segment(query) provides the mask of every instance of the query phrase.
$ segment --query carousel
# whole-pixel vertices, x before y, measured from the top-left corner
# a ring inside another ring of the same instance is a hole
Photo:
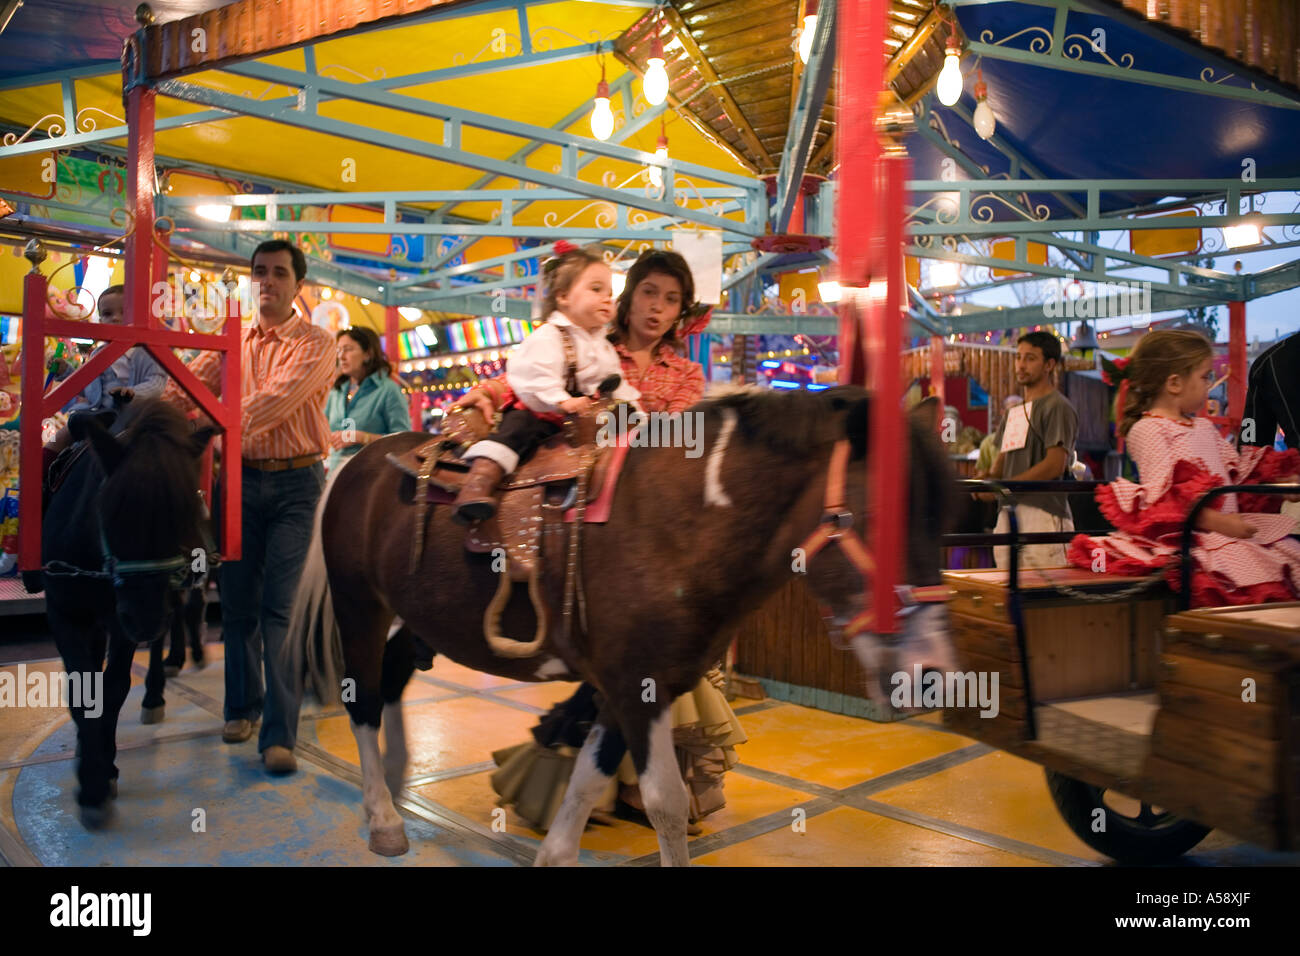
[[[1300,864],[1300,604],[1190,609],[1169,583],[1066,568],[994,570],[989,549],[1071,538],[1018,532],[1013,504],[1033,483],[975,481],[979,456],[1016,391],[1015,352],[1022,333],[1047,330],[1063,339],[1061,390],[1080,414],[1075,480],[1046,489],[1071,494],[1081,532],[1111,530],[1091,502],[1097,486],[1132,470],[1117,442],[1111,369],[1153,328],[1191,326],[1218,335],[1214,421],[1226,435],[1242,431],[1255,299],[1300,297],[1300,159],[1300,19],[1275,5],[1247,20],[1248,0],[1166,5],[1124,0],[503,0],[359,2],[320,18],[310,0],[99,4],[19,5],[0,25],[0,619],[24,622],[24,652],[0,655],[0,860],[12,865],[776,865],[1095,866],[1187,860],[1208,867]],[[310,664],[292,775],[268,776],[252,743],[223,743],[225,680],[218,582],[222,565],[242,560],[240,438],[241,336],[257,320],[249,256],[270,238],[292,241],[308,265],[293,308],[332,338],[357,327],[378,334],[410,419],[334,476],[387,537],[352,573],[339,538],[363,533],[322,506],[296,608],[321,612],[296,636]],[[109,812],[88,817],[74,796],[83,752],[52,634],[41,634],[47,576],[70,573],[49,551],[60,516],[44,453],[94,381],[133,349],[150,355],[214,426],[193,489],[214,516],[201,570],[171,554],[119,561],[100,530],[104,565],[76,570],[122,592],[135,574],[170,574],[170,637],[126,647]],[[611,270],[615,297],[644,251],[678,252],[695,280],[680,356],[703,370],[699,475],[628,439],[604,457],[576,439],[509,485],[498,528],[457,538],[435,480],[463,481],[451,450],[469,424],[455,402],[507,378],[511,356],[540,328],[543,272],[572,245],[588,249]],[[1001,695],[992,712],[895,699],[867,674],[886,655],[927,670],[940,617],[955,670],[988,676]],[[667,518],[630,523],[628,499],[651,472],[705,503],[661,554]],[[526,754],[532,731],[587,680],[606,702],[591,736]],[[610,659],[635,660],[678,692],[647,727]],[[961,481],[946,535],[924,530],[948,477]],[[194,376],[190,361],[213,351],[221,358],[221,395]],[[788,533],[795,564],[771,570],[762,553]],[[350,609],[372,604],[388,612],[368,637]],[[98,304],[120,285],[126,321],[106,321]],[[668,565],[719,583],[710,590],[661,572]],[[416,661],[384,686],[395,647]],[[989,534],[999,508],[1013,515],[1009,534]],[[499,544],[511,574],[486,571]],[[779,498],[784,482],[817,498]]]

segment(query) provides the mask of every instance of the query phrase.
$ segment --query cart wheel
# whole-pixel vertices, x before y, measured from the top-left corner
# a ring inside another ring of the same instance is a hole
[[[1140,803],[1138,812],[1118,809],[1106,800],[1107,795],[1118,796],[1118,794],[1047,769],[1046,776],[1052,798],[1070,829],[1090,847],[1123,864],[1153,864],[1173,860],[1201,842],[1211,829],[1193,821],[1177,817],[1166,811],[1158,811],[1149,803]],[[1096,808],[1104,810],[1104,832],[1093,831]],[[1139,803],[1124,797],[1125,803]]]

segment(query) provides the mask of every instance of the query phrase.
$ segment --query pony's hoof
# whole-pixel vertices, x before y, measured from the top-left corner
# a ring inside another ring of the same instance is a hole
[[[97,806],[79,806],[79,818],[82,825],[85,829],[93,831],[102,829],[108,824],[110,817],[110,809],[107,803]]]
[[[546,848],[544,844],[539,850],[534,862],[534,867],[575,867],[580,865],[577,853],[570,856],[563,856]]]
[[[206,666],[206,660],[202,658],[195,658],[193,662],[193,669],[197,671],[203,670]]]
[[[142,708],[141,715],[141,720],[142,724],[155,724],[164,722],[165,712],[165,705],[159,705],[158,707],[152,708]]]
[[[180,675],[181,669],[180,665],[168,664],[164,666],[164,675],[168,678],[174,678]]]
[[[369,837],[369,850],[378,855],[390,857],[403,855],[409,851],[409,844],[403,827],[400,823],[397,827],[381,828],[372,828]]]

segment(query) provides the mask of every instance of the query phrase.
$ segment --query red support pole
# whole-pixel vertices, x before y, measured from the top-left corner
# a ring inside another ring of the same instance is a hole
[[[1234,433],[1239,434],[1247,391],[1246,328],[1246,303],[1242,301],[1233,301],[1228,303],[1229,317],[1229,370],[1228,393],[1229,417],[1234,423]],[[1273,436],[1264,436],[1267,440]]]
[[[150,303],[148,324],[150,328],[166,328],[162,315],[154,315],[153,303],[155,299],[154,290],[160,283],[166,285],[168,278],[170,240],[168,236],[159,236],[158,241],[165,249],[156,249],[153,254],[153,264],[149,299]]]
[[[155,170],[154,160],[155,92],[147,86],[137,84],[126,93],[126,116],[128,128],[127,185],[127,206],[132,216],[131,232],[125,243],[125,312],[131,324],[138,328],[147,328],[151,325],[150,290],[154,276],[154,257],[153,253]]]
[[[22,571],[34,571],[41,567],[41,534],[43,485],[42,412],[45,371],[44,314],[46,303],[47,280],[34,264],[32,271],[24,277],[24,295],[22,329],[22,382],[20,420],[19,474],[20,479],[18,540],[19,544],[18,568]]]
[[[226,350],[222,353],[221,386],[222,402],[228,411],[222,447],[221,515],[222,519],[220,550],[223,560],[236,561],[242,557],[242,415],[241,343],[242,339],[241,310],[238,295],[231,295],[228,300],[226,323],[218,335],[225,338]]]
[[[385,311],[385,325],[384,346],[386,355],[393,367],[396,368],[400,357],[399,337],[400,331],[400,314],[398,308],[393,306],[386,306]]]
[[[907,427],[900,404],[902,386],[900,361],[906,292],[903,247],[904,196],[908,162],[902,156],[882,159],[884,243],[878,260],[881,267],[877,285],[883,285],[883,296],[869,294],[867,351],[873,398],[870,410],[871,448],[878,450],[868,456],[868,508],[871,548],[876,560],[876,572],[870,585],[874,632],[887,635],[898,631],[895,586],[902,582],[901,557],[905,549],[904,522],[908,511],[905,478],[909,472]]]
[[[424,404],[423,393],[413,391],[410,396],[409,409],[412,430],[417,431],[422,431],[422,416]]]

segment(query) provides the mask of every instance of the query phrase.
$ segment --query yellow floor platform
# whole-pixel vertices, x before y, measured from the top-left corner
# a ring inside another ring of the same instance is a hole
[[[490,780],[492,751],[524,740],[539,715],[574,689],[570,684],[524,685],[469,671],[443,659],[411,681],[403,701],[412,763],[400,802],[412,850],[390,861],[367,851],[355,747],[345,713],[305,706],[300,730],[299,773],[272,779],[261,768],[254,739],[234,747],[221,743],[222,648],[208,644],[208,664],[167,682],[167,721],[146,727],[139,722],[145,656],[137,656],[133,688],[119,725],[120,790],[111,826],[92,835],[80,827],[73,798],[75,738],[67,711],[51,708],[6,708],[0,726],[0,858],[17,865],[528,865],[542,837],[508,811],[502,831]],[[690,848],[695,863],[723,866],[1097,866],[1108,862],[1071,834],[1050,800],[1041,768],[941,728],[936,714],[894,724],[879,724],[776,701],[736,701],[735,708],[750,741],[737,749],[742,763],[726,777],[726,807],[705,819]],[[641,823],[621,819],[610,825],[592,825],[584,836],[582,862],[591,865],[655,865],[659,860],[654,833]],[[1184,858],[1190,865],[1300,865],[1300,855],[1268,853],[1216,832]],[[58,662],[27,663],[27,671],[58,669]]]

